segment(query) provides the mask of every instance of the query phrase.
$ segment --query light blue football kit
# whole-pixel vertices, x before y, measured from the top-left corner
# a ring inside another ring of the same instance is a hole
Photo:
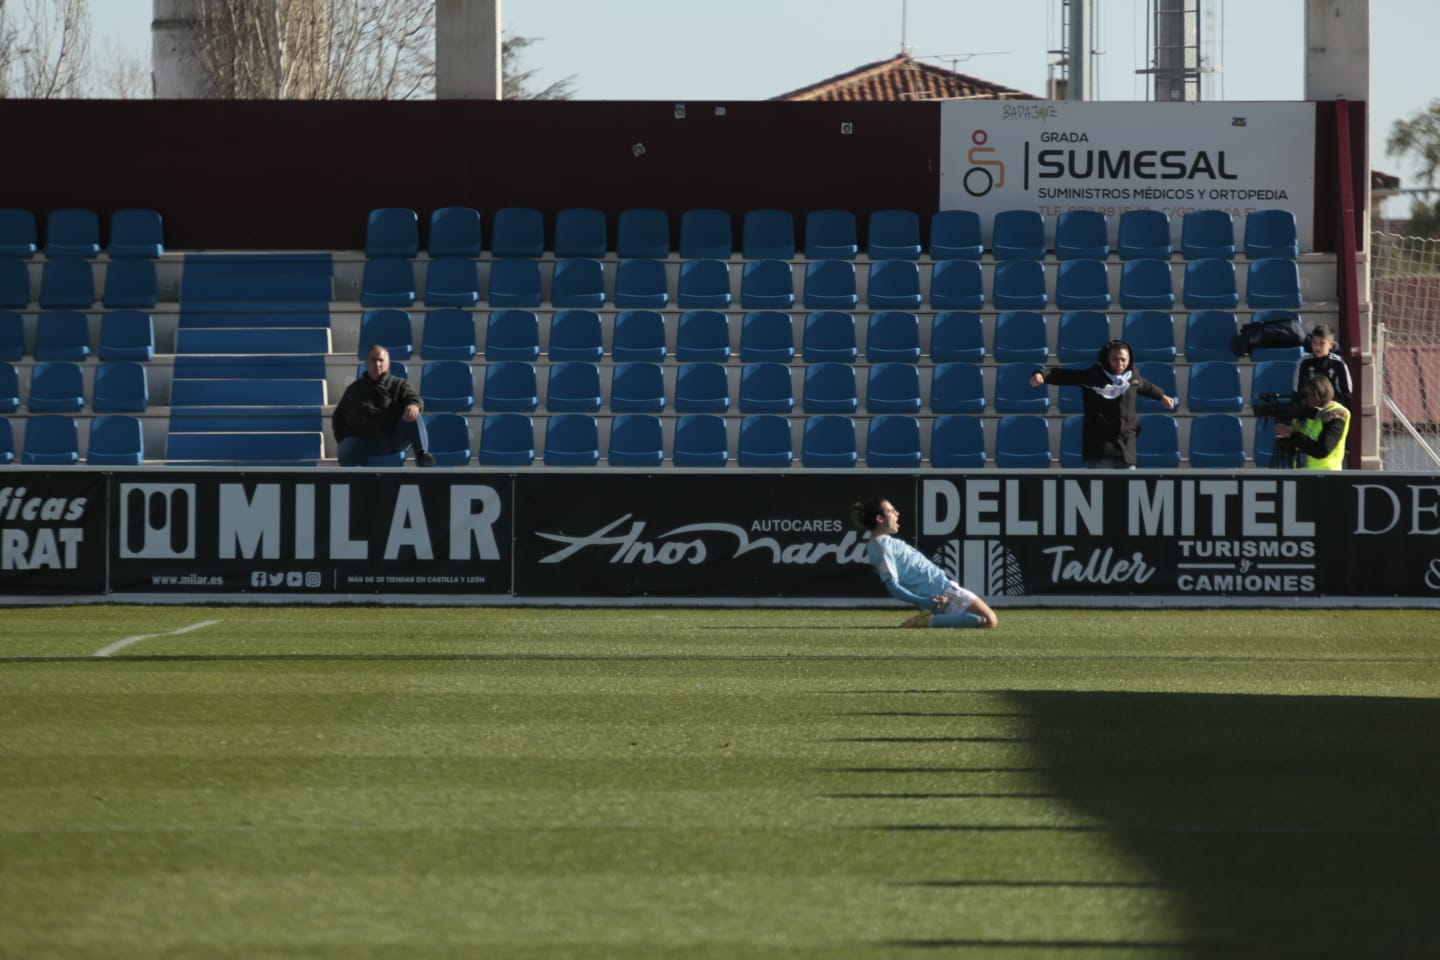
[[[933,627],[979,627],[985,620],[976,614],[965,612],[977,596],[949,578],[943,570],[917,549],[894,536],[882,535],[871,539],[867,546],[867,556],[870,564],[892,596],[920,610],[934,612],[937,607],[933,597],[947,595],[953,598],[946,608],[948,612],[931,617],[929,625]]]

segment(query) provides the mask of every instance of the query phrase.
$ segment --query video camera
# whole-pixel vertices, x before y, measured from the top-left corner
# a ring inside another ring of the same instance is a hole
[[[1300,397],[1294,394],[1285,394],[1270,392],[1260,394],[1259,399],[1253,406],[1254,415],[1258,418],[1266,418],[1278,420],[1292,420],[1309,418],[1315,413],[1315,409],[1306,405]]]

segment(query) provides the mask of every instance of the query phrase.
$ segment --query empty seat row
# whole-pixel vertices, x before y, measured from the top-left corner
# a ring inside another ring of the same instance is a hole
[[[28,387],[24,397],[24,407],[34,413],[78,412],[86,408],[99,412],[143,412],[151,402],[145,364],[132,361],[106,361],[95,367],[90,399],[87,406],[84,371],[79,364],[67,361],[46,361],[30,366]],[[0,362],[0,412],[13,412],[21,408],[20,379],[17,368],[9,363]]]
[[[565,208],[556,213],[553,233],[547,238],[543,214],[538,209],[511,207],[494,211],[489,248],[494,257],[540,257],[548,250],[558,257],[604,258],[610,249],[620,258],[665,259],[676,250],[682,259],[730,259],[736,250],[731,213],[716,209],[691,209],[679,216],[678,242],[673,245],[669,213],[652,207],[621,210],[612,242],[607,214],[596,208]],[[1001,211],[993,217],[990,244],[985,244],[979,213],[967,210],[937,211],[930,216],[928,246],[922,240],[920,215],[907,210],[879,210],[869,214],[864,249],[870,260],[917,259],[924,250],[934,259],[979,259],[988,248],[996,259],[1043,259],[1052,248],[1044,216],[1033,210]],[[798,251],[809,259],[853,259],[862,250],[856,215],[848,209],[811,210],[803,219],[803,236],[798,242],[795,216],[788,210],[760,209],[743,213],[739,248],[744,259],[794,259]],[[1168,259],[1174,252],[1169,214],[1154,210],[1127,211],[1117,219],[1113,245],[1110,219],[1098,210],[1063,211],[1054,221],[1053,250],[1057,259],[1106,258],[1114,250],[1123,259],[1154,257]],[[444,207],[430,214],[426,248],[430,257],[478,257],[484,244],[480,212],[469,207]],[[409,208],[379,208],[369,212],[365,246],[367,257],[416,257],[420,248],[420,217]],[[1233,258],[1237,251],[1233,216],[1225,210],[1208,209],[1189,211],[1182,220],[1180,249],[1185,258]],[[1289,209],[1256,210],[1246,217],[1241,248],[1250,259],[1299,256],[1296,219]]]
[[[130,258],[155,259],[164,252],[162,217],[157,211],[140,208],[128,208],[115,211],[110,218],[107,244],[102,245],[99,216],[96,211],[80,208],[55,209],[46,215],[43,244],[38,234],[36,215],[30,209],[0,208],[0,259],[28,259],[42,249],[48,259],[70,258],[89,259],[97,257],[103,249],[111,259]]]
[[[146,459],[141,423],[136,417],[124,414],[107,414],[90,419],[88,423],[88,446],[86,462],[92,465],[138,465]],[[79,463],[79,421],[73,417],[54,415],[29,417],[25,422],[24,448],[19,461],[26,465],[63,465]],[[0,464],[15,463],[16,446],[10,419],[0,417]]]
[[[99,298],[105,308],[153,309],[158,301],[158,292],[155,263],[149,260],[113,260],[106,264],[94,264],[82,259],[46,260],[42,266],[38,298],[32,294],[29,266],[22,260],[0,260],[0,309],[24,308],[35,302],[45,309],[90,308],[97,302],[96,273],[102,274],[103,292]]]
[[[16,361],[29,354],[36,360],[83,360],[91,356],[90,320],[86,315],[77,311],[42,312],[36,319],[34,341],[27,347],[22,316],[13,312],[0,310],[0,361]],[[100,360],[126,360],[147,361],[153,359],[155,352],[155,336],[153,319],[149,313],[136,310],[119,310],[101,316],[96,354]]]

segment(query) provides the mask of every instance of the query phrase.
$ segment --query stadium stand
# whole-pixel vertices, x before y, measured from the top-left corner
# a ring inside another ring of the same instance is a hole
[[[1297,259],[1300,255],[1297,233],[1297,223],[1293,211],[1281,209],[1252,210],[1245,218],[1243,241],[1244,252],[1247,259],[1254,260],[1273,258]]]
[[[1192,417],[1189,428],[1188,461],[1193,468],[1237,468],[1245,465],[1246,459],[1242,422],[1238,416],[1225,413],[1213,413]]]
[[[551,362],[564,361],[598,361],[603,355],[603,327],[600,314],[594,310],[584,309],[561,309],[552,314],[549,327],[547,356]]]
[[[377,259],[366,260],[363,270],[362,289],[360,304],[364,307],[387,307],[408,308],[413,305],[416,298],[416,288],[413,264],[410,260],[401,258]],[[492,268],[492,304],[495,273]]]
[[[676,422],[672,447],[672,461],[676,467],[724,467],[728,461],[728,444],[725,418],[718,415],[706,413],[694,413],[681,416]]]
[[[867,361],[873,363],[900,362],[913,364],[919,362],[921,355],[919,318],[913,313],[902,310],[883,310],[871,314],[868,320],[865,342],[865,353]]]
[[[143,412],[149,407],[150,395],[146,366],[136,361],[107,361],[99,364],[95,369],[92,392],[91,409],[98,413]]]
[[[94,210],[80,208],[64,208],[51,211],[47,217],[44,252],[47,259],[75,258],[92,259],[98,256],[101,249],[99,223],[99,217]]]
[[[933,213],[930,223],[928,252],[932,260],[939,261],[953,259],[978,260],[982,258],[984,250],[980,217],[976,212],[968,210],[944,210]]]
[[[85,314],[75,310],[54,310],[42,312],[37,316],[33,352],[34,359],[38,361],[71,361],[82,362],[90,356],[89,331],[89,320]]]
[[[660,363],[651,361],[627,361],[616,363],[611,369],[611,379],[608,408],[617,413],[659,413],[665,409],[666,401],[664,382],[664,371]]]
[[[1055,253],[1057,260],[1088,259],[1104,261],[1109,255],[1108,220],[1103,212],[1092,210],[1068,210],[1060,213],[1056,220]]]
[[[1234,309],[1239,302],[1235,267],[1233,261],[1217,258],[1202,258],[1187,261],[1185,265],[1182,294],[1184,306],[1190,310],[1213,309]]]
[[[447,359],[469,361],[474,357],[477,351],[475,316],[467,310],[447,308],[427,312],[423,320],[420,353],[425,360]]]
[[[1110,306],[1111,298],[1108,270],[1104,261],[1095,259],[1069,259],[1059,263],[1057,270],[1055,304],[1062,310],[1105,310]]]
[[[545,397],[545,409],[551,413],[597,413],[602,405],[601,383],[598,364],[586,361],[573,360],[569,361],[552,362],[549,366]]]
[[[534,412],[538,406],[538,391],[535,365],[519,360],[503,360],[489,363],[485,368],[481,401],[484,412]]]
[[[929,344],[931,360],[937,364],[953,361],[979,363],[983,360],[985,352],[983,322],[979,314],[970,311],[955,310],[939,312],[932,317]]]
[[[741,413],[790,413],[794,407],[794,395],[790,366],[782,363],[768,362],[744,364],[741,370],[738,397],[738,408]]]
[[[1017,260],[1003,261],[995,265],[990,301],[997,310],[1043,310],[1048,302],[1044,265],[1038,260]]]
[[[921,252],[920,219],[914,211],[889,209],[872,211],[867,224],[867,255],[872,261],[896,259],[905,260],[916,260]]]
[[[740,362],[745,363],[771,361],[769,362],[791,363],[795,356],[793,322],[790,314],[778,311],[765,310],[746,313],[742,321],[740,337]]]
[[[802,357],[806,363],[829,362],[854,363],[858,356],[855,321],[852,314],[839,311],[820,311],[806,315],[802,335]]]
[[[855,369],[852,364],[835,362],[809,363],[804,369],[802,395],[802,409],[805,414],[828,413],[854,414],[858,408]]]
[[[432,412],[467,412],[473,408],[475,401],[474,379],[471,364],[456,360],[435,360],[425,362],[421,369],[418,390],[425,409]]]
[[[31,416],[25,424],[25,442],[21,460],[23,465],[69,465],[79,462],[78,422],[74,417],[57,415]]]
[[[879,310],[897,309],[902,310],[913,310],[919,308],[922,302],[919,270],[916,264],[905,259],[880,260],[869,265],[866,299],[869,308]]]
[[[732,298],[729,264],[724,260],[714,259],[684,261],[680,266],[677,290],[677,305],[683,309],[725,309],[730,306]],[[658,283],[660,296],[657,304],[644,304],[648,306],[664,306],[665,266],[657,261],[643,261],[647,263],[655,263],[658,268],[658,280],[651,279],[652,286]],[[622,306],[632,305],[622,299],[619,277],[617,273],[616,304]]]
[[[707,361],[683,362],[676,370],[674,392],[674,407],[677,413],[688,414],[710,413],[715,414],[725,413],[730,407],[730,389],[726,368],[722,363]]]
[[[599,462],[600,452],[597,420],[593,415],[582,413],[559,413],[549,417],[545,425],[543,447],[543,460],[547,466],[594,466]]]
[[[1190,365],[1185,406],[1191,412],[1239,412],[1245,404],[1241,389],[1239,368],[1236,363],[1224,361],[1204,361]]]
[[[880,468],[903,469],[917,469],[922,461],[921,437],[919,420],[915,416],[895,415],[882,415],[870,419],[867,426],[865,459],[867,466]]]
[[[157,260],[165,251],[163,221],[160,212],[146,208],[126,208],[117,210],[112,215],[110,220],[109,241],[105,251],[111,260],[134,258]]]
[[[865,404],[866,412],[871,414],[918,413],[922,405],[919,371],[915,364],[902,362],[885,362],[871,365],[868,369]]]
[[[532,418],[521,413],[492,413],[485,416],[482,423],[478,459],[479,464],[486,466],[528,466],[532,464],[536,453]]]
[[[728,314],[712,310],[692,310],[683,312],[678,319],[675,355],[680,363],[703,361],[724,362],[730,358],[731,344]]]
[[[1136,464],[1138,468],[1163,469],[1178,467],[1181,461],[1177,420],[1174,416],[1161,413],[1141,414],[1139,431],[1136,442]]]
[[[662,423],[659,417],[649,414],[631,413],[614,417],[610,424],[608,442],[607,463],[612,466],[659,467],[663,465],[665,454]]]
[[[730,214],[722,209],[688,209],[681,215],[678,253],[682,260],[728,260],[734,255],[734,241]]]
[[[415,258],[419,247],[419,223],[416,211],[405,208],[377,208],[369,212],[366,229],[365,253],[368,258]]]
[[[664,318],[662,314],[652,310],[635,309],[619,311],[612,324],[612,358],[616,363],[645,360],[663,361],[668,353]]]
[[[587,258],[569,258],[556,261],[553,268],[550,301],[555,308],[574,308],[594,310],[603,306],[607,300],[603,266],[599,260]],[[652,303],[637,290],[633,295],[628,295],[625,303],[619,305],[630,307],[646,307],[663,306],[666,299],[662,281],[659,303]],[[621,261],[620,268],[628,264],[643,263],[647,261]],[[621,289],[617,281],[617,290]]]
[[[991,253],[996,260],[1023,260],[1040,261],[1046,252],[1044,216],[1033,210],[1004,210],[996,213],[992,225]]]
[[[430,260],[427,265],[424,298],[425,305],[431,307],[449,307],[470,308],[476,306],[480,301],[478,264],[473,260],[456,257],[446,257]]]
[[[982,370],[978,363],[964,362],[937,363],[931,370],[931,386],[929,394],[929,407],[933,414],[978,414],[984,411],[987,404]]]
[[[1049,355],[1047,322],[1044,314],[1030,310],[1008,310],[997,315],[994,328],[993,357],[999,363],[1019,363],[1044,364]]]
[[[931,306],[937,310],[962,310],[973,311],[982,309],[985,299],[981,268],[978,261],[955,259],[936,262],[932,269],[929,294]]]
[[[479,211],[469,207],[451,206],[437,209],[431,213],[427,238],[427,251],[431,258],[455,258],[474,259],[481,255],[483,234]]]
[[[486,319],[485,350],[485,359],[490,362],[506,360],[533,362],[538,359],[540,352],[539,322],[537,314],[531,310],[515,309],[502,309],[491,312]],[[363,350],[364,339],[362,335],[361,343]]]
[[[1284,258],[1268,258],[1250,261],[1247,267],[1246,304],[1253,309],[1276,308],[1298,309],[1303,305],[1299,272],[1296,261]]]
[[[736,455],[737,465],[743,467],[789,467],[793,461],[792,426],[789,418],[774,414],[754,414],[741,418]]]
[[[108,414],[95,417],[90,421],[86,459],[87,464],[106,466],[115,465],[141,465],[145,459],[143,430],[139,418],[126,414]]]
[[[808,310],[834,309],[839,310],[854,310],[858,303],[855,268],[853,263],[845,260],[828,259],[824,260],[812,260],[806,265],[803,296],[803,305]]]
[[[795,302],[793,277],[790,262],[779,259],[747,259],[742,270],[741,285],[741,305],[745,310],[762,309],[790,309]]]
[[[1123,261],[1119,290],[1120,308],[1127,310],[1145,309],[1170,310],[1175,304],[1170,265],[1166,260],[1144,258]]]
[[[1155,210],[1127,210],[1119,217],[1117,251],[1121,260],[1145,259],[1169,260],[1173,254],[1170,219],[1166,212]]]
[[[1048,418],[1032,414],[1015,414],[1001,417],[996,426],[995,461],[998,467],[1024,469],[1049,467],[1052,457]]]
[[[932,467],[946,469],[968,469],[984,467],[987,457],[987,451],[982,423],[978,417],[962,415],[936,417],[931,423],[930,446],[930,461]]]
[[[0,208],[0,259],[28,259],[34,256],[38,249],[37,223],[34,213],[28,209],[14,208]]]
[[[25,407],[32,413],[80,412],[85,405],[84,382],[80,364],[68,361],[36,362],[30,369],[30,379]]]
[[[1233,259],[1236,252],[1233,217],[1229,212],[1216,209],[1195,209],[1187,212],[1182,219],[1181,234],[1181,252],[1184,259]]]
[[[848,416],[829,414],[807,417],[802,431],[802,464],[806,467],[834,468],[855,466],[857,462],[856,432],[854,420]]]
[[[854,213],[848,210],[829,209],[809,212],[805,218],[804,237],[804,256],[811,260],[838,259],[852,260],[858,253],[857,224]]]

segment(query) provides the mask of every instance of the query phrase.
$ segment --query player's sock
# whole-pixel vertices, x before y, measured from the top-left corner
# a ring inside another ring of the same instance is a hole
[[[974,628],[982,626],[985,622],[983,618],[977,614],[965,612],[937,614],[931,618],[929,626],[935,628],[947,627],[952,628]]]

